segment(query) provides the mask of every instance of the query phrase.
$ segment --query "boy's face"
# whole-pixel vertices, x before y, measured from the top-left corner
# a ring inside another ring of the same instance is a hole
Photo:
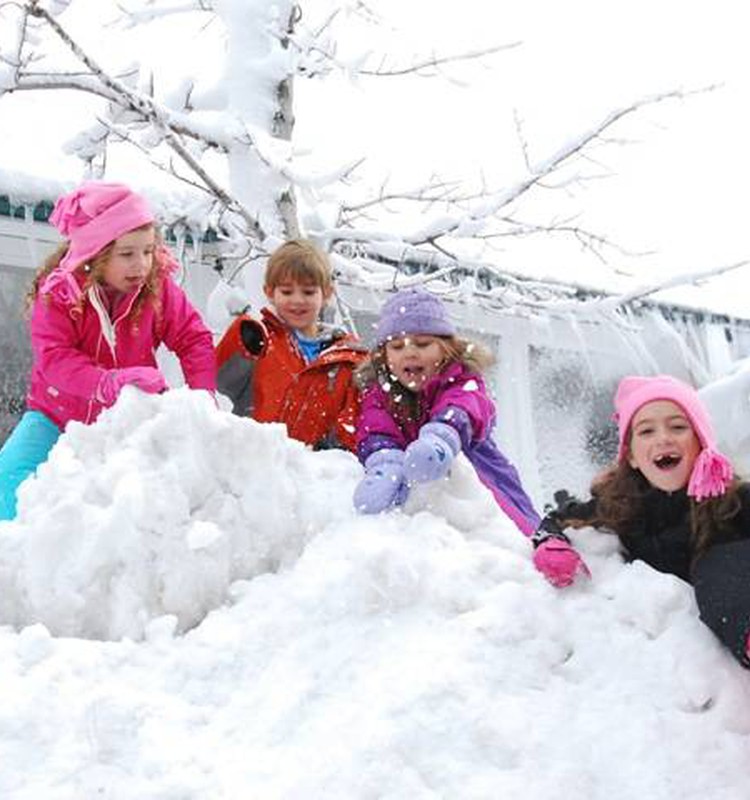
[[[326,292],[318,285],[311,283],[302,283],[291,279],[278,284],[273,288],[266,286],[264,290],[267,297],[283,321],[292,328],[304,336],[313,337],[318,333],[318,320],[321,310],[331,295],[331,291]]]

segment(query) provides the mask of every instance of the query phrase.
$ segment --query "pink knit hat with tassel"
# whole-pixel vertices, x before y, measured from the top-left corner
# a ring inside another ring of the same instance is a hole
[[[702,448],[694,464],[688,484],[687,493],[698,501],[724,494],[733,477],[733,469],[728,459],[717,450],[715,435],[709,416],[696,391],[686,384],[671,376],[659,375],[653,377],[627,376],[620,381],[614,400],[615,416],[619,430],[619,441],[618,460],[623,461],[629,456],[629,434],[632,418],[641,407],[647,403],[659,400],[671,401],[680,406],[690,421]]]

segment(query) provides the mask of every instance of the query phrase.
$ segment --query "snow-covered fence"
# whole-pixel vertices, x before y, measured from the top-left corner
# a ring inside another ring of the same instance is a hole
[[[650,302],[597,316],[565,311],[512,303],[499,310],[480,292],[468,292],[465,285],[436,281],[428,284],[443,295],[463,335],[486,342],[498,357],[489,379],[498,404],[497,438],[509,457],[516,463],[532,496],[542,505],[560,485],[583,493],[594,473],[614,455],[614,432],[611,420],[611,396],[622,374],[668,372],[701,387],[724,376],[735,362],[750,356],[750,321]],[[0,388],[0,441],[6,435],[21,409],[30,353],[22,317],[23,294],[35,267],[58,240],[51,226],[33,219],[30,212],[25,216],[0,216],[0,295],[3,367]],[[180,278],[196,306],[207,312],[211,295],[220,278],[214,267],[219,264],[219,246],[182,233],[173,243],[185,268]],[[366,343],[370,340],[373,323],[387,293],[388,285],[351,274],[339,278],[340,315],[343,310]],[[207,320],[218,336],[227,321],[208,313]]]

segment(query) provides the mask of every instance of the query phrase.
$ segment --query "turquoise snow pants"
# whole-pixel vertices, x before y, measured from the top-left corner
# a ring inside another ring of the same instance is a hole
[[[43,413],[36,411],[26,411],[0,451],[0,521],[14,519],[16,515],[16,492],[21,483],[29,476],[45,461],[61,433],[58,427]]]

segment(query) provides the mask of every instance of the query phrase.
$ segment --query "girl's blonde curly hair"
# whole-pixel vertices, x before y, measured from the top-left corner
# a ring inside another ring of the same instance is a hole
[[[159,306],[160,285],[164,278],[171,270],[174,262],[159,233],[153,224],[149,223],[133,230],[140,231],[155,229],[155,244],[152,267],[134,304],[131,314],[136,318],[144,304],[150,300],[158,310]],[[73,309],[74,313],[81,313],[84,304],[87,300],[87,289],[97,282],[102,282],[105,267],[110,257],[115,244],[113,240],[96,255],[86,262],[75,267],[74,272],[86,275],[81,293],[76,301]],[[40,293],[41,287],[46,279],[59,265],[69,248],[69,242],[64,242],[47,258],[36,273],[26,297],[27,314]]]

